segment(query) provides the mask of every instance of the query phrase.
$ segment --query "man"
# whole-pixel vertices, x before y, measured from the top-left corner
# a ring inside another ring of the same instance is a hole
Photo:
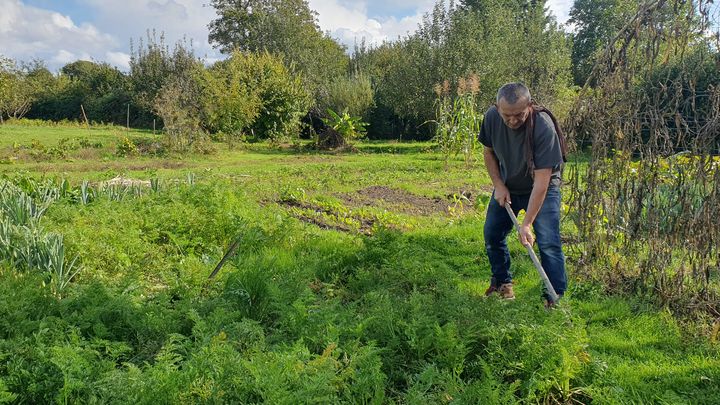
[[[504,299],[514,299],[510,266],[510,256],[505,239],[514,226],[504,206],[509,202],[516,216],[520,210],[525,210],[525,215],[519,231],[519,239],[522,244],[532,246],[534,242],[533,232],[529,229],[532,225],[539,246],[541,262],[558,296],[562,296],[566,288],[565,258],[563,254],[559,228],[561,199],[559,190],[563,160],[563,150],[552,119],[546,112],[534,112],[529,90],[522,83],[509,83],[502,86],[497,93],[496,104],[486,112],[479,137],[480,142],[484,145],[484,160],[494,187],[493,197],[489,201],[484,232],[485,243],[492,274],[491,283],[486,292],[487,296],[497,293]],[[555,305],[544,293],[546,308]],[[532,128],[532,134],[525,131]]]

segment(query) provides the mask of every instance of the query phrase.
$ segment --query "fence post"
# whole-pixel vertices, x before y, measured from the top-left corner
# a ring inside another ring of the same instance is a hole
[[[81,106],[81,111],[85,121],[87,128],[90,129],[89,122],[85,112],[84,109],[83,105],[81,103],[80,108]]]

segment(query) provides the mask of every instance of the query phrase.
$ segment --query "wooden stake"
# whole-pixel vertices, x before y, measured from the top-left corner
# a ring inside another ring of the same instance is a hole
[[[82,114],[84,118],[87,128],[90,129],[89,122],[85,112],[84,109],[83,105],[81,103],[80,107],[81,107]]]
[[[130,108],[130,104],[128,104],[127,107],[127,112],[126,127],[126,131],[130,132],[129,131],[129,118]]]

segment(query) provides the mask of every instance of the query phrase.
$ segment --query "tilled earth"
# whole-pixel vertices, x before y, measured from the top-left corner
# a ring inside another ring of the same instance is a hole
[[[449,215],[453,209],[457,209],[462,204],[462,212],[474,211],[476,194],[483,192],[464,188],[443,196],[430,197],[418,195],[405,190],[383,186],[371,186],[356,191],[334,194],[344,203],[342,204],[351,209],[355,208],[374,207],[385,209],[392,212],[416,216]],[[351,228],[343,224],[329,223],[320,215],[312,217],[297,212],[291,214],[302,221],[316,225],[324,229],[332,229],[349,232]],[[336,213],[327,208],[316,206],[311,203],[294,201],[279,201],[278,203],[288,208],[297,208],[314,211],[318,214],[326,214],[331,217]],[[351,215],[360,225],[359,232],[370,234],[375,223],[374,219]]]

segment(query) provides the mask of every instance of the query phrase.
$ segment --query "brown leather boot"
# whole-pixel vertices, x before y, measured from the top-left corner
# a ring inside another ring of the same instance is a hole
[[[501,298],[507,300],[511,300],[515,299],[515,296],[513,291],[513,287],[512,283],[505,283],[503,284],[502,284],[498,287],[497,291]]]
[[[486,290],[484,295],[487,297],[491,296],[494,293],[498,291],[498,286],[495,278],[491,276],[490,285]]]
[[[497,292],[498,288],[496,286],[492,285],[490,285],[486,290],[484,295],[487,297],[491,296],[493,293]]]

